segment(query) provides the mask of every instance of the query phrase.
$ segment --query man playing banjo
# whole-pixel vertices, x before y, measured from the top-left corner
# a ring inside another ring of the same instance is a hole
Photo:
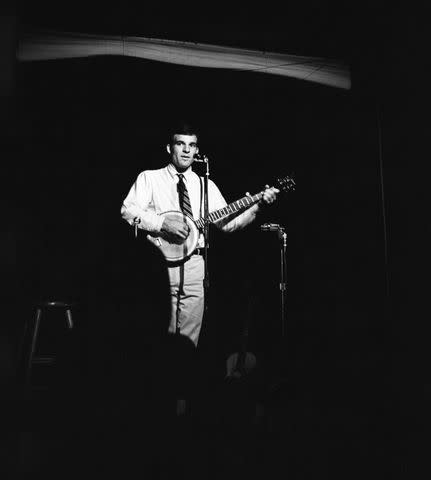
[[[182,123],[171,131],[166,149],[170,157],[170,162],[166,167],[155,170],[146,170],[140,173],[132,186],[123,203],[121,210],[122,217],[130,224],[145,231],[154,241],[166,250],[171,291],[172,309],[169,331],[188,336],[197,347],[204,310],[204,260],[203,256],[204,238],[202,233],[195,225],[201,226],[203,214],[203,179],[193,171],[192,165],[199,150],[197,129],[188,124]],[[243,228],[254,221],[262,204],[272,204],[280,190],[267,186],[257,199],[242,207],[243,212],[226,210],[227,204],[220,191],[213,181],[208,180],[208,209],[210,213],[222,209],[224,213],[213,218],[213,223],[225,232],[232,232]],[[179,261],[169,262],[170,259],[179,260],[175,256],[178,249],[186,251],[185,257]],[[186,252],[190,246],[194,250]]]

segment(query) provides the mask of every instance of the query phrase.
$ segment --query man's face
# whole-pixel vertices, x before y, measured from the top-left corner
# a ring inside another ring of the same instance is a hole
[[[171,159],[171,163],[175,166],[178,171],[184,171],[188,169],[194,160],[194,156],[198,151],[197,143],[197,139],[196,135],[187,135],[175,134],[172,143],[167,145],[167,150],[170,155]]]

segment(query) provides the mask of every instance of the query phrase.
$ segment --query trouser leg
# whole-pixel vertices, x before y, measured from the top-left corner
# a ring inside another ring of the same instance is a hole
[[[173,333],[176,332],[186,336],[191,339],[196,346],[198,341],[201,328],[204,309],[204,291],[203,287],[204,267],[204,262],[202,256],[192,256],[184,265],[184,271],[183,292],[179,291],[181,282],[180,275],[180,267],[169,268],[172,307],[169,331]]]

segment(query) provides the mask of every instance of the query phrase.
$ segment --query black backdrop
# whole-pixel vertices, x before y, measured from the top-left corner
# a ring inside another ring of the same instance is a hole
[[[167,161],[165,131],[171,115],[190,115],[201,127],[201,148],[210,157],[212,178],[231,202],[248,191],[255,193],[279,176],[293,173],[298,190],[281,196],[279,203],[263,213],[256,223],[245,231],[226,236],[213,229],[210,261],[211,283],[211,315],[205,335],[209,344],[216,342],[224,353],[235,347],[241,315],[244,310],[243,285],[246,278],[253,277],[253,290],[259,304],[250,334],[255,336],[255,348],[265,350],[280,339],[279,244],[275,233],[262,233],[258,226],[267,221],[283,224],[288,232],[288,327],[313,332],[325,352],[328,347],[335,360],[358,347],[357,356],[367,356],[362,343],[370,340],[370,330],[381,328],[382,316],[381,302],[385,292],[384,250],[377,122],[374,106],[356,89],[345,91],[275,76],[222,70],[199,69],[116,57],[19,64],[19,125],[22,142],[18,166],[20,194],[26,220],[21,240],[25,242],[23,266],[29,294],[76,298],[87,295],[85,268],[103,261],[102,250],[114,248],[126,226],[118,214],[123,199],[140,170],[163,166]],[[316,346],[300,345],[299,354],[315,367]]]

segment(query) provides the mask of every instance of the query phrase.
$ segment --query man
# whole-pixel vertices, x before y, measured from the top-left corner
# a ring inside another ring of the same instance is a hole
[[[154,236],[160,236],[172,242],[181,243],[189,236],[189,227],[183,221],[168,215],[163,217],[157,215],[170,210],[183,211],[186,207],[195,220],[203,215],[202,183],[200,178],[192,169],[194,155],[199,152],[197,130],[187,124],[181,124],[172,130],[166,148],[171,160],[166,167],[155,170],[146,170],[140,173],[124,201],[121,210],[123,218],[131,224],[150,233]],[[170,265],[168,269],[171,289],[172,309],[169,331],[184,334],[197,346],[204,312],[204,261],[203,256],[204,238],[201,232],[197,250],[181,265]],[[262,199],[240,214],[233,214],[214,224],[225,232],[232,232],[243,228],[254,221],[261,205],[274,203],[279,189],[266,187]],[[209,212],[225,207],[227,204],[220,191],[213,181],[208,181],[208,206]]]

